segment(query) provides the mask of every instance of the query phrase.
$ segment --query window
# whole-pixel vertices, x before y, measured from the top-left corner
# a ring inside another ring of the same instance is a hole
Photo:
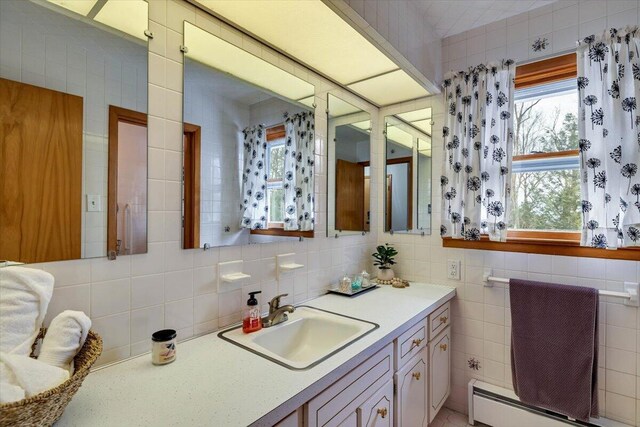
[[[284,173],[284,158],[285,148],[284,137],[267,141],[267,201],[269,209],[268,228],[283,228],[284,212],[284,191],[283,187]]]
[[[580,195],[577,116],[578,108],[577,90],[573,79],[541,84],[516,90],[514,112],[514,146],[512,172],[511,210],[509,229],[520,230],[570,231],[578,234],[581,228],[581,218],[579,209]]]
[[[284,187],[283,189],[284,175],[285,141],[285,130],[284,125],[278,125],[266,129],[267,151],[267,205],[269,208],[269,216],[267,225],[267,229],[250,230],[252,234],[290,236],[313,237],[314,231],[290,231],[284,230]]]
[[[480,241],[469,241],[447,238],[443,239],[443,246],[464,248],[563,255],[637,260],[639,256],[638,249],[629,248],[610,251],[580,246],[582,222],[580,206],[580,151],[577,125],[578,95],[575,80],[577,73],[575,53],[520,66],[516,68],[514,119],[514,144],[512,168],[511,208],[507,242],[495,242],[484,239]]]

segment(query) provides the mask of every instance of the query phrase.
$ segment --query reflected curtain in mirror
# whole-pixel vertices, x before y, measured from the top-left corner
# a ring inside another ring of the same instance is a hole
[[[288,231],[308,231],[313,230],[315,221],[314,204],[315,125],[313,113],[302,112],[285,118],[285,143],[284,182],[283,186],[284,192],[284,229]]]

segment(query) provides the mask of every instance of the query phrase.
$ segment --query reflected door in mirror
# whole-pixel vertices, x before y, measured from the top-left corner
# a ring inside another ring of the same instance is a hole
[[[81,212],[83,141],[83,101],[81,97],[0,78],[0,259],[28,263],[75,259],[81,257]]]
[[[108,207],[109,211],[107,244],[109,256],[145,253],[147,248],[147,114],[117,107],[109,106],[109,154]]]
[[[336,161],[336,229],[341,230],[365,230],[365,217],[366,215],[364,207],[365,195],[365,180],[364,165],[359,163],[354,163],[339,159]]]

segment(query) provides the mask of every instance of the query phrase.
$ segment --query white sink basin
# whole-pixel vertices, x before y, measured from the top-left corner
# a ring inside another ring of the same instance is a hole
[[[288,315],[289,320],[274,326],[249,334],[243,334],[241,326],[221,332],[218,336],[232,343],[291,369],[298,370],[309,369],[375,329],[379,328],[377,324],[306,306],[301,306],[296,308],[295,312]]]

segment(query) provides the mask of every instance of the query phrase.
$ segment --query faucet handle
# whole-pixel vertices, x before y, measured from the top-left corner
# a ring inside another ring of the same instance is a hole
[[[286,292],[285,294],[281,294],[274,297],[269,303],[270,311],[273,311],[279,308],[280,304],[280,299],[283,297],[289,296],[288,295]]]

